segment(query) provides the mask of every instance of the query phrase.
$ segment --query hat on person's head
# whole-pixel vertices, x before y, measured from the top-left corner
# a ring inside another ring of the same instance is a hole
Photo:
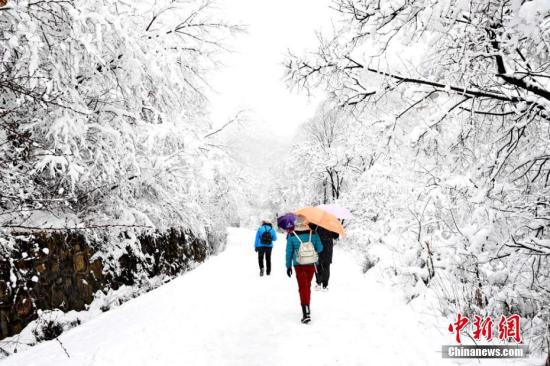
[[[296,218],[296,222],[294,230],[297,231],[311,230],[311,228],[309,227],[307,219],[303,216],[301,215],[297,215]]]

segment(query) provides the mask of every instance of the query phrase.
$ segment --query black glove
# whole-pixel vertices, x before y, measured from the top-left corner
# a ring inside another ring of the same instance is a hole
[[[258,252],[259,248],[257,247],[255,247],[255,252]]]
[[[292,272],[293,272],[291,267],[288,267],[287,269],[287,273],[288,277],[291,277],[292,276]]]

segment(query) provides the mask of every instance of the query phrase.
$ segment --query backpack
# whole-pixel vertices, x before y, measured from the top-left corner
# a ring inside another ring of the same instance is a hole
[[[271,233],[271,228],[269,228],[262,233],[260,239],[260,243],[264,245],[271,245],[273,239]]]
[[[296,253],[296,262],[301,265],[305,265],[314,264],[318,262],[319,257],[311,240],[312,236],[312,232],[310,231],[309,241],[303,242],[296,233],[293,233],[296,237],[300,243],[300,246]]]

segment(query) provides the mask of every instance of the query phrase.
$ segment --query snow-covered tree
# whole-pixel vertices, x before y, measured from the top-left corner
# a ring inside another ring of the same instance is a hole
[[[371,166],[378,157],[377,152],[372,150],[372,145],[366,144],[370,140],[368,130],[364,129],[357,119],[355,115],[328,101],[319,106],[314,116],[301,127],[294,140],[288,159],[284,161],[283,170],[275,184],[278,185],[275,196],[279,198],[281,206],[289,208],[301,205],[314,205],[333,202],[339,199],[346,186],[353,185],[354,180]]]
[[[291,55],[287,62],[288,77],[293,85],[306,88],[321,87],[327,89],[335,102],[360,116],[364,128],[385,143],[384,155],[342,197],[358,213],[357,228],[401,254],[397,271],[441,291],[445,309],[494,314],[517,312],[529,319],[532,344],[546,350],[550,332],[550,291],[548,215],[549,169],[550,75],[547,71],[550,58],[550,6],[544,1],[422,1],[336,0],[335,8],[342,18],[334,37],[322,38],[318,50],[303,57]]]
[[[112,226],[152,228],[162,230],[172,227],[190,228],[199,235],[212,228],[211,216],[234,209],[229,203],[213,199],[222,190],[233,189],[217,177],[219,170],[212,161],[231,163],[224,151],[215,147],[216,129],[209,121],[207,100],[204,95],[206,73],[216,65],[216,54],[225,51],[226,38],[239,29],[216,18],[209,1],[162,0],[152,3],[145,1],[38,1],[12,0],[0,13],[0,223],[4,227],[95,227]],[[200,205],[205,201],[219,202],[208,206]]]

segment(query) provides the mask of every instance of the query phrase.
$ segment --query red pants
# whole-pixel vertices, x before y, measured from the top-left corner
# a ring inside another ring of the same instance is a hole
[[[313,276],[315,272],[315,265],[305,265],[301,266],[294,266],[299,289],[300,299],[302,305],[309,305],[310,303],[311,287],[311,283]]]

